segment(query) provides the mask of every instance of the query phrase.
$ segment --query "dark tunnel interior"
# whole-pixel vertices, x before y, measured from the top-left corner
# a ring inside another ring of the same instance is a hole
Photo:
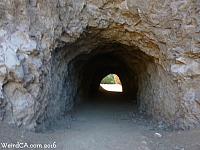
[[[86,99],[101,95],[100,94],[99,87],[102,78],[111,73],[118,75],[122,83],[123,87],[123,91],[120,96],[122,96],[126,99],[125,97],[129,97],[133,103],[139,105],[139,101],[137,99],[139,79],[138,78],[139,74],[145,70],[147,61],[152,61],[151,58],[147,57],[143,52],[135,50],[134,52],[130,49],[122,45],[116,44],[107,44],[97,48],[93,50],[88,54],[83,54],[79,55],[69,63],[70,76],[73,76],[77,86],[78,84],[76,99],[77,103]]]
[[[137,47],[129,46],[117,43],[103,43],[92,46],[88,44],[83,45],[84,42],[80,43],[69,46],[56,49],[52,54],[53,57],[51,61],[51,73],[49,79],[51,78],[50,85],[46,85],[51,89],[47,90],[52,92],[48,94],[49,96],[49,104],[47,110],[47,114],[52,118],[55,116],[64,116],[68,112],[72,110],[77,105],[82,103],[87,100],[92,100],[96,97],[102,96],[99,89],[100,81],[107,75],[111,73],[118,75],[121,81],[123,88],[123,92],[118,95],[123,101],[128,100],[140,110],[149,113],[156,113],[158,109],[153,109],[156,105],[153,100],[158,98],[154,96],[159,96],[160,84],[162,84],[160,75],[163,75],[163,72],[155,62],[155,58],[148,55],[142,51]]]

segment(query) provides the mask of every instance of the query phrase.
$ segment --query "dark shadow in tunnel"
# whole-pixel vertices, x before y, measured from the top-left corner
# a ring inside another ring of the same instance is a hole
[[[89,101],[91,102],[97,99],[108,102],[104,100],[111,97],[115,103],[115,99],[119,99],[125,102],[129,101],[137,107],[139,111],[150,115],[157,116],[171,116],[175,115],[173,111],[166,109],[168,106],[166,102],[174,102],[168,99],[171,92],[173,85],[170,81],[168,73],[159,64],[159,59],[150,55],[150,54],[141,50],[136,46],[127,46],[126,43],[122,44],[115,41],[109,42],[103,39],[96,41],[92,44],[88,39],[79,39],[81,40],[69,45],[65,45],[64,47],[58,48],[53,52],[50,65],[50,69],[45,70],[51,73],[46,74],[45,80],[47,83],[44,88],[44,95],[41,95],[41,100],[44,96],[48,102],[45,106],[46,114],[45,118],[41,117],[37,122],[42,122],[42,120],[46,120],[50,122],[55,119],[59,119],[72,111],[76,105]],[[120,78],[123,86],[123,92],[119,94],[101,93],[99,91],[99,85],[103,77],[111,73],[117,74]],[[174,105],[174,111],[176,105]],[[163,114],[159,113],[163,112]]]
[[[125,66],[121,63],[116,60],[112,55],[108,54],[103,54],[105,55],[97,55],[96,57],[92,58],[91,62],[88,63],[93,64],[88,67],[88,69],[90,69],[85,72],[91,72],[90,77],[91,75],[91,80],[87,80],[88,84],[87,83],[88,87],[85,88],[89,91],[88,96],[94,96],[98,95],[99,97],[99,85],[101,81],[106,75],[111,73],[118,74],[121,80],[123,86],[124,85],[125,85],[123,94],[126,95],[128,94],[129,90],[128,84],[126,78],[127,74],[126,76]],[[86,80],[82,80],[85,81],[87,81]]]
[[[122,51],[118,45],[107,45],[104,47],[98,48],[97,50],[93,50],[91,53],[87,54],[79,55],[73,63],[71,64],[73,77],[75,75],[74,79],[78,80],[76,81],[78,86],[77,93],[78,93],[76,99],[78,103],[85,100],[92,100],[96,98],[97,97],[112,97],[121,99],[125,100],[127,99],[131,100],[134,104],[137,104],[137,90],[138,86],[137,77],[135,73],[132,69],[130,69],[126,62],[121,57],[120,59],[121,55],[122,55],[126,54],[126,50]],[[123,86],[123,92],[121,93],[116,93],[101,91],[99,90],[99,86],[103,78],[110,73],[117,74],[119,77]]]

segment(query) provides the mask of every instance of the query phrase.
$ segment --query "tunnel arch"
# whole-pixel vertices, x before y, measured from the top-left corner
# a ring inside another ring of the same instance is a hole
[[[133,71],[129,71],[129,69],[125,62],[119,59],[120,56],[118,56],[120,53],[116,55],[117,50],[115,44],[114,46],[109,44],[110,45],[106,45],[107,51],[106,51],[105,47],[103,47],[104,51],[105,52],[101,53],[102,47],[100,47],[96,49],[92,52],[94,54],[89,54],[93,56],[91,57],[87,55],[84,56],[89,58],[84,58],[85,60],[86,59],[85,64],[83,63],[82,69],[81,69],[83,72],[81,76],[83,77],[82,81],[81,86],[84,91],[82,91],[82,95],[87,96],[93,96],[97,94],[98,92],[99,84],[102,78],[111,72],[119,75],[120,79],[121,78],[124,89],[124,95],[131,95],[133,99],[137,100],[136,99],[136,90],[137,92],[136,84],[130,85],[130,80],[134,80],[132,81],[137,82],[136,80],[136,76]],[[81,60],[78,59],[83,59],[83,57],[83,56],[77,56],[73,61],[79,65]],[[113,51],[110,51],[111,47],[110,46],[114,47]],[[74,67],[72,68],[76,68],[78,67]],[[77,72],[79,72],[78,69]],[[90,94],[92,93],[93,95]]]
[[[139,1],[84,1],[66,1],[66,0],[50,2],[34,0],[34,3],[27,1],[1,3],[3,8],[2,13],[6,17],[1,17],[2,21],[1,38],[1,81],[0,100],[2,104],[2,108],[1,117],[3,121],[29,128],[33,128],[45,121],[51,121],[65,114],[65,112],[72,110],[76,97],[81,97],[80,93],[84,69],[82,68],[87,61],[97,54],[96,51],[100,54],[112,52],[111,56],[115,56],[125,64],[128,73],[137,84],[127,84],[130,88],[134,85],[137,86],[137,92],[132,91],[136,96],[140,109],[157,120],[161,121],[163,120],[173,125],[188,127],[200,126],[199,120],[200,116],[199,101],[200,97],[199,56],[199,36],[197,32],[199,31],[199,12],[196,10],[199,5],[198,1],[191,1],[191,3],[183,3],[167,1],[164,6],[162,1],[150,1],[145,4]],[[75,69],[72,67],[82,54],[85,59],[76,65],[80,71],[77,76]],[[22,101],[25,107],[18,107]],[[16,10],[22,10],[17,12],[17,15],[11,11]]]
[[[169,99],[172,88],[165,88],[166,86],[171,87],[171,83],[170,78],[167,73],[158,63],[157,57],[151,56],[141,50],[136,46],[129,46],[116,41],[110,41],[99,39],[92,39],[88,38],[81,38],[76,42],[72,44],[64,44],[64,46],[59,47],[52,51],[51,66],[51,72],[47,77],[51,81],[47,81],[48,92],[48,107],[46,107],[46,123],[51,122],[55,119],[63,116],[72,110],[75,105],[80,103],[89,97],[97,96],[100,81],[103,77],[111,72],[119,75],[123,85],[124,95],[128,97],[137,107],[140,112],[144,112],[150,116],[157,120],[170,120],[175,113],[176,103]],[[173,103],[172,108],[168,109],[167,102]]]

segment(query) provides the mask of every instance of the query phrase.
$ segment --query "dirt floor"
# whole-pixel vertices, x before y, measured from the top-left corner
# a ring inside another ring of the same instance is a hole
[[[0,125],[0,143],[1,141],[0,149],[10,149],[1,147],[7,142],[10,143],[20,143],[22,147],[27,146],[22,149],[46,149],[69,150],[200,150],[200,129],[195,129],[188,131],[174,131],[164,130],[151,124],[151,121],[147,119],[143,116],[137,113],[137,110],[130,101],[125,102],[122,96],[119,100],[118,94],[112,97],[101,97],[88,101],[77,106],[74,111],[69,126],[69,121],[59,121],[56,126],[42,133],[38,133],[28,132],[21,129],[17,129],[3,124]],[[40,148],[29,148],[32,146],[38,147]],[[50,148],[44,148],[46,147],[52,147]],[[15,147],[14,149],[19,149]]]

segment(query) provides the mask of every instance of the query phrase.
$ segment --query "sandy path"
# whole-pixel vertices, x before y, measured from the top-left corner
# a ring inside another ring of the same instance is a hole
[[[67,125],[61,121],[54,129],[44,133],[36,133],[26,132],[22,130],[13,128],[3,124],[0,125],[0,142],[11,142],[15,143],[18,141],[23,142],[27,142],[28,144],[41,143],[46,144],[56,142],[56,149],[61,150],[200,150],[200,130],[182,131],[176,131],[172,132],[162,131],[155,130],[149,123],[149,121],[145,120],[142,116],[138,116],[135,112],[131,111],[134,109],[132,103],[125,103],[116,99],[101,98],[94,101],[86,102],[76,107],[73,115],[73,119],[70,130]],[[163,137],[159,137],[154,134],[158,131]]]

